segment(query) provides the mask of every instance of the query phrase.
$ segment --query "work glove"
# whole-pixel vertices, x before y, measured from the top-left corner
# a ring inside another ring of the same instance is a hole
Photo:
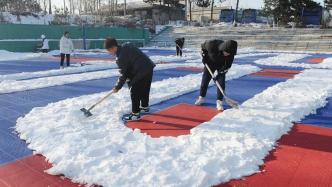
[[[117,93],[119,90],[120,89],[114,88],[112,90],[113,93]]]
[[[131,81],[130,79],[127,79],[126,82],[128,86],[128,87],[130,90],[132,86]]]
[[[208,55],[208,51],[203,49],[201,51],[202,61],[205,65],[207,63],[209,58]]]

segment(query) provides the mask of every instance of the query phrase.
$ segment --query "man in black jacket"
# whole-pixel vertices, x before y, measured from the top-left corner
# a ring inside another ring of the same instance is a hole
[[[186,38],[176,38],[175,42],[176,44],[176,54],[177,56],[181,56],[182,58],[182,49],[184,45],[185,39]]]
[[[213,73],[217,70],[216,82],[217,80],[225,92],[225,76],[228,71],[231,67],[234,60],[234,56],[236,55],[237,51],[237,41],[229,40],[225,42],[221,40],[210,40],[205,42],[201,46],[202,51],[203,63],[209,66]],[[196,100],[195,105],[199,105],[203,104],[207,91],[209,83],[212,77],[208,71],[205,66],[203,74],[200,91],[200,97]],[[219,111],[223,110],[222,102],[223,96],[219,89],[217,87],[217,99],[216,106]]]
[[[122,88],[126,81],[130,89],[132,105],[132,113],[124,116],[123,119],[126,121],[136,120],[140,119],[140,112],[145,113],[149,112],[149,95],[152,81],[153,71],[155,64],[150,60],[148,56],[144,54],[141,50],[135,47],[128,43],[120,46],[114,38],[107,38],[105,41],[105,49],[113,55],[117,57],[116,62],[120,70],[120,76],[113,90],[114,93],[118,92]]]

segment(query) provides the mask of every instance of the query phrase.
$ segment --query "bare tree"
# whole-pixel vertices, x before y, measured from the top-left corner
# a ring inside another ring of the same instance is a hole
[[[52,0],[49,0],[49,14],[52,14]]]

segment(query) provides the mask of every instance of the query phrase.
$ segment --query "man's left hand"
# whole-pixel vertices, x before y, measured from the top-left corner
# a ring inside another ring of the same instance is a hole
[[[117,93],[119,90],[120,89],[113,88],[112,91],[113,93]]]

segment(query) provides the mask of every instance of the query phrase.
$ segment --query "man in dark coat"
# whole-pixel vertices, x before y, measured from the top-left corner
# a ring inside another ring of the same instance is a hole
[[[204,42],[201,46],[202,51],[203,63],[208,65],[213,73],[217,70],[216,82],[217,80],[225,92],[225,76],[228,71],[231,67],[234,60],[234,56],[236,55],[237,51],[237,41],[229,40],[225,42],[221,40],[210,40]],[[206,95],[209,83],[212,77],[205,66],[203,74],[200,91],[200,95],[194,104],[198,105],[202,105],[204,101],[204,98]],[[223,110],[222,102],[223,98],[221,91],[217,87],[217,100],[216,105],[218,110],[221,111]]]
[[[120,46],[114,38],[107,38],[105,41],[105,49],[113,55],[117,57],[117,61],[116,62],[120,70],[120,76],[113,90],[114,93],[118,92],[122,88],[126,81],[130,90],[132,105],[132,112],[129,114],[124,116],[123,119],[126,121],[136,120],[140,119],[140,113],[145,113],[149,112],[149,97],[152,80],[153,72],[155,65],[149,58],[148,56],[144,54],[141,50],[135,47],[128,43]]]
[[[181,56],[182,58],[182,49],[184,45],[185,39],[186,38],[176,38],[175,42],[176,44],[176,54],[177,56]]]

